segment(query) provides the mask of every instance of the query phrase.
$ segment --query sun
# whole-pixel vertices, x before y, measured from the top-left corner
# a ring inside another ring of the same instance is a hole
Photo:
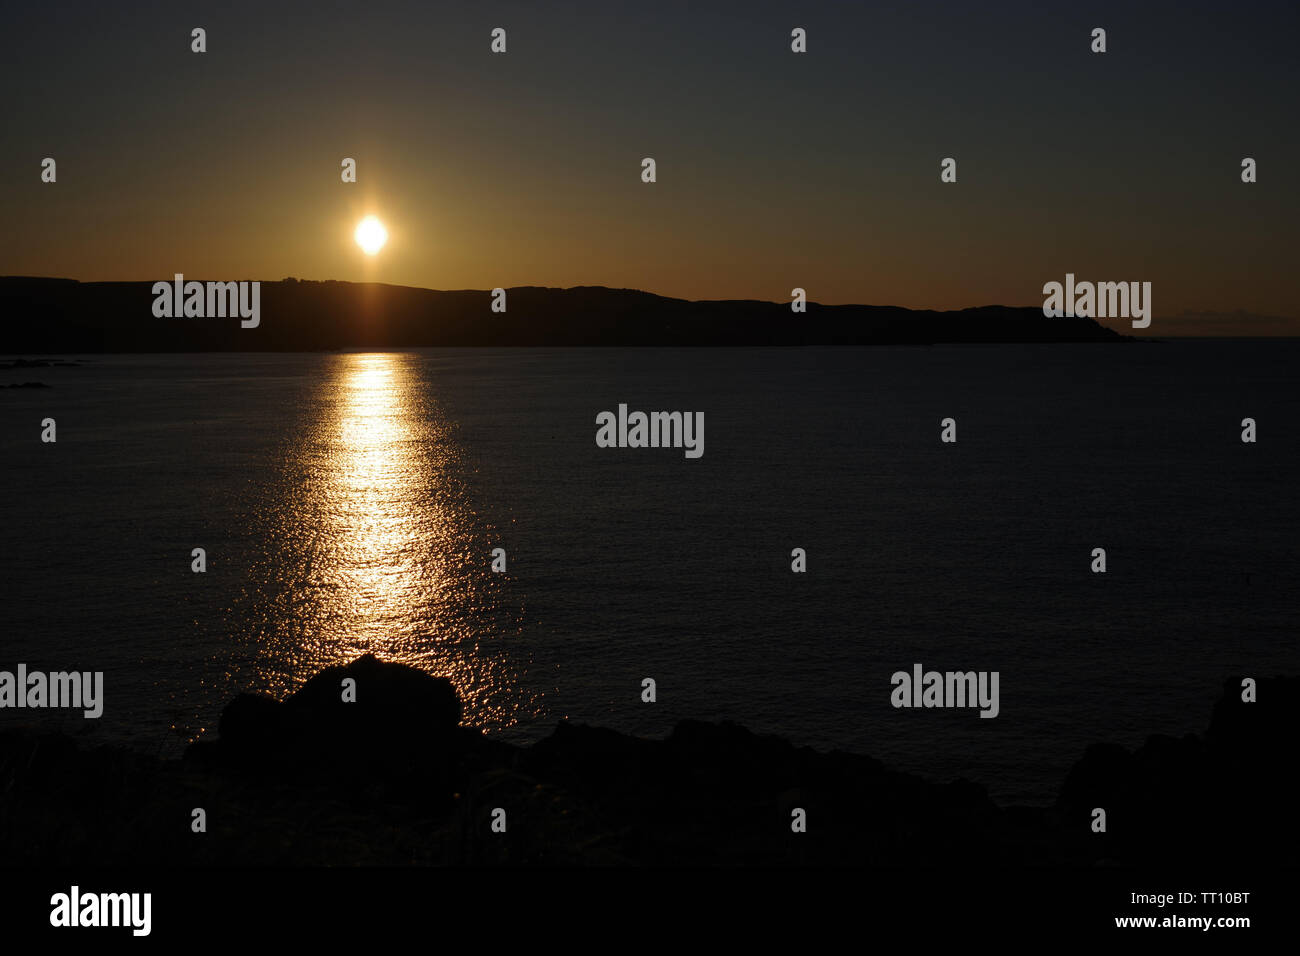
[[[354,236],[357,243],[366,254],[374,256],[384,246],[388,238],[387,230],[375,216],[371,215],[365,217],[357,226]]]

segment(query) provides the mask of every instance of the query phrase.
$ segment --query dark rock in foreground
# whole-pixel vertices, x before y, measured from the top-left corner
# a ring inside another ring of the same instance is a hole
[[[215,766],[276,767],[309,773],[339,760],[377,772],[391,771],[408,763],[413,750],[445,755],[459,754],[475,734],[460,727],[461,704],[450,681],[404,665],[383,662],[368,654],[343,667],[330,667],[313,676],[283,704],[263,695],[241,694],[224,709],[215,741],[192,744],[185,757]],[[354,681],[355,699],[345,702],[342,688],[345,678]]]
[[[1206,736],[1152,736],[1134,753],[1112,744],[1093,744],[1069,771],[1058,801],[1078,850],[1099,846],[1112,858],[1153,862],[1208,859],[1238,866],[1252,862],[1296,864],[1300,861],[1300,826],[1294,808],[1294,745],[1300,726],[1300,678],[1260,679],[1256,702],[1242,701],[1242,678],[1226,679]],[[1107,810],[1107,832],[1091,833],[1090,821],[1095,808]]]
[[[1239,680],[1229,680],[1206,738],[1152,738],[1135,752],[1096,744],[1070,772],[1056,807],[998,807],[980,786],[963,781],[942,785],[892,771],[869,757],[803,748],[731,725],[683,721],[666,740],[641,739],[598,728],[562,723],[549,738],[524,748],[498,743],[460,724],[460,704],[449,681],[368,656],[316,675],[284,702],[243,694],[226,707],[216,740],[193,744],[179,762],[104,747],[82,750],[68,736],[0,733],[0,842],[4,864],[671,864],[976,866],[1122,863],[1274,865],[1300,860],[1289,783],[1300,679],[1261,680],[1258,703],[1242,704]],[[1107,809],[1107,833],[1091,832],[1092,808]],[[194,807],[207,811],[207,833],[190,832]],[[795,807],[807,811],[807,833],[790,832]],[[494,808],[506,810],[507,833],[491,831]],[[343,681],[355,680],[356,702],[343,702]]]

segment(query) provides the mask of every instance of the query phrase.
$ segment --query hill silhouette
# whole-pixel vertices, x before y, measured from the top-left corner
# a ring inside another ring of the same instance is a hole
[[[242,329],[238,318],[155,318],[153,282],[95,282],[33,277],[0,277],[0,349],[7,353],[225,351],[283,351],[440,346],[761,346],[1113,341],[1128,339],[1088,318],[1045,318],[1040,308],[991,306],[943,312],[885,306],[808,304],[807,313],[793,314],[789,304],[746,300],[687,301],[634,290],[593,287],[558,288],[522,287],[507,289],[507,312],[491,312],[491,293],[481,290],[443,291],[381,284],[289,279],[261,284],[259,326]]]

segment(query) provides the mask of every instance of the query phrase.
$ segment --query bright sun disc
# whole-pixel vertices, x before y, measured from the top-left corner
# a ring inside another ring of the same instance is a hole
[[[382,223],[375,216],[366,216],[358,225],[355,232],[355,240],[365,253],[369,255],[374,255],[383,247],[387,240],[388,234]]]

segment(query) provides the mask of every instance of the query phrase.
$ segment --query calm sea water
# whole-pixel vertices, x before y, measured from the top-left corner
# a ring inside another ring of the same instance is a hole
[[[1300,510],[1294,490],[1300,455],[1300,343],[1199,341],[1151,344],[780,350],[435,350],[373,354],[82,356],[83,367],[0,371],[0,382],[42,380],[50,390],[0,390],[1,666],[106,671],[105,715],[97,722],[62,716],[63,728],[169,755],[214,729],[223,704],[245,689],[285,695],[319,668],[370,651],[452,677],[466,699],[468,720],[515,741],[544,737],[561,717],[661,736],[680,718],[729,719],[821,748],[856,750],[941,781],[967,775],[1004,800],[1048,801],[1087,743],[1103,738],[1134,746],[1148,734],[1202,732],[1226,675],[1298,673]],[[999,670],[1001,716],[987,721],[974,710],[893,710],[889,675],[916,662],[938,670]],[[632,409],[705,411],[705,454],[595,447],[595,414],[624,402]],[[939,443],[941,418],[958,420],[958,444]],[[1090,573],[1091,549],[1107,548],[1108,573]],[[808,573],[790,573],[791,548],[807,549]],[[1240,420],[1258,420],[1259,443],[1241,443]],[[40,442],[42,418],[57,419],[57,444]],[[658,703],[639,700],[645,676],[658,681]],[[506,575],[488,570],[495,547],[507,551]],[[190,571],[195,547],[207,549],[207,573]],[[0,727],[34,713],[2,711]]]

